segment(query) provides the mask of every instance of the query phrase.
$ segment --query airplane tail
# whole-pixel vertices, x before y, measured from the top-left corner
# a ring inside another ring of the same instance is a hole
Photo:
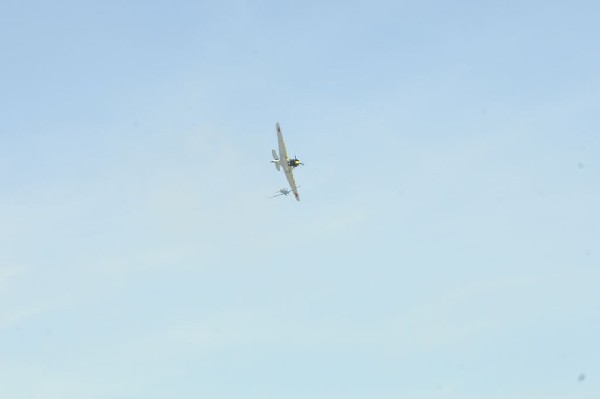
[[[272,162],[274,163],[277,170],[278,171],[280,171],[280,166],[279,159],[275,150],[272,150],[273,161]]]

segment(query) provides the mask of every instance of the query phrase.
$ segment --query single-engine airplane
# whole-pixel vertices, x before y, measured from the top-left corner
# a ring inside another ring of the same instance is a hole
[[[283,137],[279,123],[276,123],[276,129],[278,140],[279,155],[274,149],[272,152],[273,160],[270,162],[274,163],[277,170],[283,169],[291,189],[297,201],[300,201],[299,195],[297,190],[297,186],[292,173],[293,169],[300,165],[304,165],[295,156],[293,159],[289,159],[287,153]]]
[[[269,197],[270,198],[272,198],[277,197],[282,195],[286,196],[293,192],[292,191],[288,189],[284,188],[281,189],[276,192],[278,193],[274,195]],[[296,186],[299,187],[301,186]]]

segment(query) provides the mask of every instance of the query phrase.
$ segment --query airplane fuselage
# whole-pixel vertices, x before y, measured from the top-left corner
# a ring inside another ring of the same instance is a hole
[[[279,123],[276,123],[276,130],[278,141],[278,152],[272,149],[273,162],[275,165],[278,172],[282,169],[293,193],[297,201],[300,201],[300,199],[292,172],[293,169],[302,164],[295,156],[292,160],[288,158],[286,149]]]

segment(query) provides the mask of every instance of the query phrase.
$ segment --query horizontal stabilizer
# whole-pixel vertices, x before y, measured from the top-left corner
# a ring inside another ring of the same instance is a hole
[[[275,164],[277,171],[280,171],[280,165],[279,158],[275,150],[272,150],[273,161],[271,161]]]

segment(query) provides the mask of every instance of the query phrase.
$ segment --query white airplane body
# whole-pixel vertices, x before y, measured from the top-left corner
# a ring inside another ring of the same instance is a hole
[[[286,188],[281,188],[281,189],[277,191],[275,195],[268,197],[271,198],[272,198],[280,196],[286,196],[290,194],[290,193],[294,193],[290,190]],[[297,186],[298,188],[301,186]]]
[[[278,144],[279,154],[274,150],[272,150],[273,159],[271,162],[275,164],[277,170],[283,169],[284,173],[292,191],[297,201],[300,201],[299,195],[297,190],[297,186],[292,172],[294,168],[301,164],[297,158],[289,159],[286,149],[282,133],[278,122],[276,125],[276,129],[278,140]]]
[[[286,196],[293,192],[289,189],[283,188],[276,192],[278,193],[268,198],[272,198],[283,195]]]

